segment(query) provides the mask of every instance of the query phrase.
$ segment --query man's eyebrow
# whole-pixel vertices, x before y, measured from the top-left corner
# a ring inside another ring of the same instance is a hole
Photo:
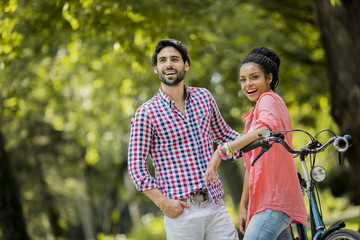
[[[180,58],[180,56],[174,55],[172,56],[169,57],[170,58]],[[168,57],[164,56],[160,56],[159,59],[168,58]]]

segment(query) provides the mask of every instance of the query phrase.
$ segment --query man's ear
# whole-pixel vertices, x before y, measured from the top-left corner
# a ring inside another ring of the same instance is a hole
[[[185,64],[185,71],[188,71],[190,67],[188,61],[186,61]]]
[[[157,74],[158,73],[156,64],[154,67],[154,73]]]

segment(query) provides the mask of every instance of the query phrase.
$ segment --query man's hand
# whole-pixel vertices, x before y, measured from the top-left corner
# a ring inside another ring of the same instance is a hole
[[[216,175],[217,169],[221,161],[221,159],[218,154],[218,151],[216,150],[213,155],[207,167],[207,169],[205,174],[205,178],[206,186],[208,183],[213,184],[214,184],[216,180]]]
[[[183,207],[190,208],[190,205],[185,202],[179,200],[169,199],[164,196],[159,189],[153,188],[155,189],[145,190],[144,192],[163,212],[165,215],[171,218],[175,218],[181,215],[184,211]]]
[[[167,199],[160,205],[160,209],[164,212],[163,213],[170,218],[176,218],[180,216],[184,211],[184,207],[188,208],[192,207],[188,204],[180,200],[168,199]]]

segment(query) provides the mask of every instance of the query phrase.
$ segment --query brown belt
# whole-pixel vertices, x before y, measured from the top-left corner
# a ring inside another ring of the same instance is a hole
[[[207,202],[211,199],[210,198],[208,194],[208,192],[204,192],[196,194],[195,194],[191,196],[189,197],[191,198],[185,198],[180,200],[185,202],[189,201],[187,200],[189,199],[191,203],[196,203]]]

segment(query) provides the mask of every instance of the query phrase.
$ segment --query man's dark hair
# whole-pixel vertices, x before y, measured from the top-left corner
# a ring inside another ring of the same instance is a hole
[[[160,39],[157,44],[154,52],[152,58],[152,66],[156,66],[157,64],[157,56],[158,54],[163,48],[168,47],[174,47],[181,55],[184,62],[184,63],[187,61],[190,67],[191,64],[186,45],[180,41],[173,39]]]

